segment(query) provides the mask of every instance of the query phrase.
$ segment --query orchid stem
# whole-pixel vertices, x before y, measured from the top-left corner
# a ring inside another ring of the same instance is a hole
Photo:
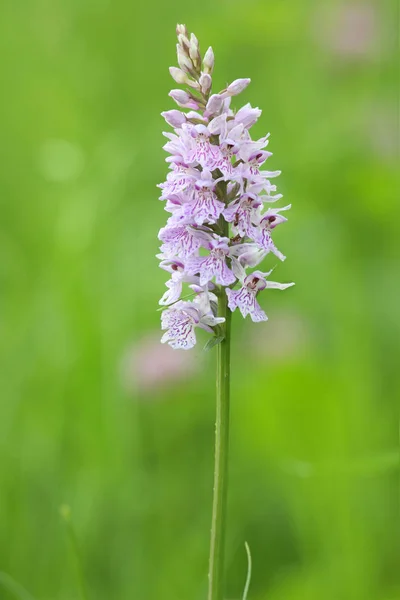
[[[226,318],[223,327],[224,340],[217,347],[216,414],[214,484],[211,535],[209,569],[209,587],[208,600],[223,600],[224,588],[224,555],[227,503],[228,471],[229,437],[230,385],[230,347],[231,313],[227,305],[227,296],[222,288],[219,300],[219,316]]]

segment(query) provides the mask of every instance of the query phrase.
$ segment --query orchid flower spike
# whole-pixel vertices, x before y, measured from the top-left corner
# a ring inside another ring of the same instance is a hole
[[[282,213],[290,209],[290,205],[280,208],[270,208],[268,204],[281,199],[270,179],[278,176],[281,171],[267,171],[263,165],[272,154],[266,150],[270,134],[254,141],[249,131],[261,115],[261,110],[247,103],[236,111],[231,108],[231,100],[246,89],[251,81],[247,78],[237,79],[219,92],[212,91],[215,56],[210,46],[202,58],[198,39],[181,23],[177,28],[177,65],[169,68],[174,81],[186,89],[172,89],[169,95],[180,108],[163,111],[162,115],[173,131],[164,134],[168,140],[164,147],[168,155],[169,171],[165,182],[159,185],[162,191],[161,198],[169,215],[166,225],[158,232],[161,243],[160,267],[171,276],[166,284],[167,290],[159,301],[163,309],[161,319],[164,332],[162,341],[177,349],[190,349],[196,344],[196,328],[200,328],[217,337],[224,319],[220,315],[219,306],[222,302],[232,312],[238,309],[244,318],[248,315],[256,322],[268,320],[258,300],[267,289],[286,289],[294,283],[281,284],[269,281],[270,271],[253,270],[271,253],[281,260],[286,259],[273,240],[277,227],[288,220]]]

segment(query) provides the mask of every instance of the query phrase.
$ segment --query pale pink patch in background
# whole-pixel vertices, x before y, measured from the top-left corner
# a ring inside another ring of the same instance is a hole
[[[268,359],[268,363],[275,362],[275,363],[303,357],[309,345],[310,339],[310,332],[304,319],[298,314],[285,312],[280,314],[276,313],[268,322],[257,324],[257,328],[250,328],[244,344],[247,350],[256,356],[261,360]]]
[[[365,130],[367,133],[371,147],[376,155],[382,160],[386,161],[392,159],[398,159],[399,151],[399,116],[394,106],[382,104],[372,106],[369,114],[366,115]]]
[[[138,341],[127,350],[122,360],[121,371],[122,382],[126,391],[130,394],[155,392],[168,386],[173,386],[191,378],[198,370],[200,363],[198,354],[193,352],[177,352],[166,344],[160,344],[160,335],[151,334]]]
[[[323,47],[336,55],[347,59],[372,58],[378,54],[379,49],[378,44],[379,38],[377,16],[374,6],[367,3],[363,4],[356,2],[333,7],[325,7],[318,12],[314,24],[318,45]]]

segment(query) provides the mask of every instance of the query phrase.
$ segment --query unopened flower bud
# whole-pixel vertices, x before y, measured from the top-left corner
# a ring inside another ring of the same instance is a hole
[[[187,52],[189,51],[190,47],[190,42],[186,35],[181,34],[179,35],[178,36],[178,41],[180,46]]]
[[[222,127],[226,124],[226,114],[224,113],[220,115],[211,120],[208,126],[209,132],[213,135],[219,135],[221,132]]]
[[[179,38],[179,35],[183,35],[187,37],[188,36],[188,32],[186,26],[183,24],[177,24],[176,29],[176,33]]]
[[[190,101],[190,97],[188,93],[183,90],[178,89],[174,89],[170,91],[169,96],[181,104],[185,104]]]
[[[178,105],[184,108],[190,108],[196,110],[199,108],[199,104],[186,92],[182,90],[177,89],[170,91],[169,95]]]
[[[192,32],[190,39],[190,43],[189,54],[195,66],[198,67],[200,66],[201,60],[200,52],[199,47],[199,43],[195,35]]]
[[[195,120],[197,125],[201,120],[203,123],[207,123],[207,121],[201,113],[194,111],[188,111],[190,112],[186,113],[187,119],[192,121],[194,122]]]
[[[248,77],[244,79],[237,79],[229,85],[227,89],[226,90],[226,94],[230,96],[235,96],[239,94],[248,86],[251,81]]]
[[[249,103],[239,109],[235,116],[235,123],[239,123],[243,124],[245,128],[249,129],[253,125],[255,124],[257,120],[260,116],[262,111],[258,108],[252,108]]]
[[[200,86],[203,94],[207,94],[209,91],[211,87],[212,83],[212,79],[211,75],[203,73],[201,74],[199,81]]]
[[[224,99],[221,95],[217,94],[213,94],[209,99],[207,103],[206,108],[207,113],[212,114],[210,115],[217,113],[222,107]]]
[[[185,114],[180,111],[176,110],[170,110],[161,113],[166,122],[174,128],[180,128],[182,124],[186,122],[187,119]]]
[[[203,72],[208,73],[212,74],[214,66],[214,53],[212,47],[210,46],[207,50],[203,60]]]
[[[199,43],[197,38],[195,34],[193,33],[191,33],[190,40],[190,44],[195,48],[199,49]]]
[[[181,69],[186,73],[190,74],[193,70],[193,65],[191,60],[190,59],[179,44],[177,44],[177,55],[178,63]]]
[[[170,66],[169,71],[172,77],[177,83],[182,84],[187,84],[188,82],[188,78],[186,74],[180,69],[176,67],[171,67]]]
[[[187,85],[193,88],[198,91],[200,90],[200,84],[196,81],[194,79],[188,78],[187,83]]]

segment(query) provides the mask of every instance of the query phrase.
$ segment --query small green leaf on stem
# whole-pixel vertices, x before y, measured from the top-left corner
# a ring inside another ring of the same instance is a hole
[[[214,347],[219,344],[224,340],[224,336],[213,336],[212,338],[208,340],[203,349],[204,351],[208,351],[212,349]]]

